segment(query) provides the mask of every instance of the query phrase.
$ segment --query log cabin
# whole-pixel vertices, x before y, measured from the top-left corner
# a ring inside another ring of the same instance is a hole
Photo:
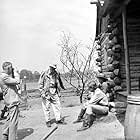
[[[116,95],[116,96],[120,96],[126,98],[130,91],[131,92],[139,92],[140,90],[140,7],[140,1],[138,0],[92,0],[90,4],[96,4],[97,8],[97,14],[96,35],[96,39],[100,47],[96,48],[99,53],[98,59],[96,59],[97,63],[100,68],[100,72],[102,72],[114,82],[114,88]],[[127,54],[124,53],[127,52]]]

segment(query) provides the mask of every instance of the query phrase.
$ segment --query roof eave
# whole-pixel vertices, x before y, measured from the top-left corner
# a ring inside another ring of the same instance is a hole
[[[112,15],[110,14],[114,15],[114,12],[117,17],[122,11],[123,7],[127,5],[130,1],[131,0],[105,0],[103,5],[100,9],[100,16],[103,17],[107,16],[108,14]]]

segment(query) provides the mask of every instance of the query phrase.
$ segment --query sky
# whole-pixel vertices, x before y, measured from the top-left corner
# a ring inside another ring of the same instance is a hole
[[[63,30],[66,33],[71,33],[75,39],[79,40],[85,44],[91,44],[90,38],[94,39],[95,35],[96,25],[96,6],[90,4],[90,0],[30,0],[0,0],[0,66],[5,61],[11,61],[15,67],[17,67],[19,70],[26,69],[33,71],[38,71],[40,72],[48,67],[49,64],[57,64],[58,68],[61,69],[61,64],[60,59],[61,48],[57,45],[60,39]]]

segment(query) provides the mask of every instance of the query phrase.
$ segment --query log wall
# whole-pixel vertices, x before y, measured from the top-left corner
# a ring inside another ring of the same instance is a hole
[[[100,41],[100,47],[101,45],[99,52],[100,62],[98,62],[101,70],[101,72],[105,73],[107,77],[111,78],[115,84],[115,88],[113,88],[117,91],[119,90],[126,91],[126,80],[125,61],[125,57],[123,41],[122,17],[122,16],[123,15],[121,15],[116,18],[113,19],[113,17],[107,16],[104,18],[102,18],[102,23]],[[139,90],[140,80],[140,10],[139,5],[140,7],[140,2],[136,0],[133,0],[128,4],[126,8],[127,12],[127,30],[128,46],[129,50],[130,68],[131,88],[131,90]]]
[[[102,30],[102,33],[99,40],[100,44],[100,49],[98,50],[100,54],[98,60],[97,58],[98,64],[98,66],[102,68],[100,68],[102,73],[104,73],[107,78],[109,78],[112,83],[113,86],[115,91],[122,90],[121,85],[120,68],[120,61],[121,55],[120,55],[122,47],[122,44],[120,44],[119,33],[120,35],[119,27],[118,29],[120,22],[120,18],[113,20],[115,19],[112,19],[108,16],[104,19],[101,20],[105,22],[103,22],[101,30]]]
[[[139,2],[133,1],[133,4],[131,1],[127,7],[127,32],[128,44],[129,50],[130,68],[131,86],[131,90],[138,90],[139,88],[140,69],[140,15]],[[124,57],[121,57],[120,69],[121,73],[122,85],[123,87],[126,83],[125,62]],[[124,49],[122,49],[121,53],[123,56],[124,52]],[[119,37],[123,39],[122,35]],[[125,87],[124,90],[126,89]]]

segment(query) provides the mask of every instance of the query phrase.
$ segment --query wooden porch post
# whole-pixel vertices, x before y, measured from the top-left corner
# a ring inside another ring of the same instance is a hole
[[[97,15],[96,26],[96,36],[98,36],[101,32],[101,18],[99,16],[100,6],[101,8],[100,1],[98,0],[91,0],[90,4],[96,4],[97,11]]]
[[[124,10],[122,14],[123,26],[123,31],[124,45],[125,59],[125,65],[126,73],[126,77],[127,91],[129,96],[131,93],[131,88],[130,73],[130,69],[129,54],[129,50],[127,42],[127,34],[126,27],[127,29],[126,24],[127,26],[126,19],[126,8],[124,8]]]

